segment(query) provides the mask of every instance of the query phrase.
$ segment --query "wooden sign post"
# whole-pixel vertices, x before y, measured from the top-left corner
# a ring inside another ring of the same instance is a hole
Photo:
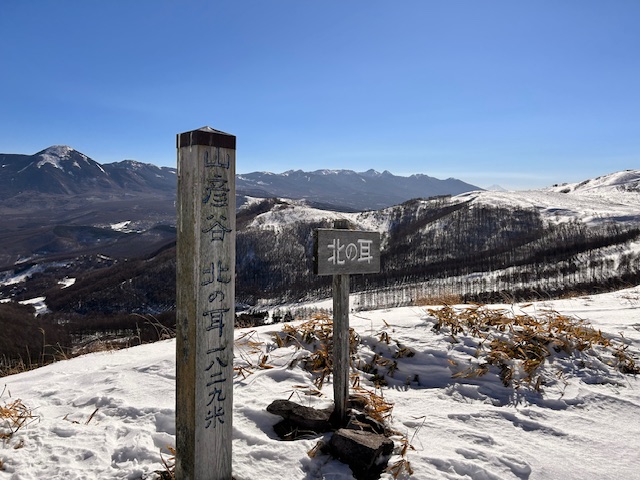
[[[333,275],[333,359],[334,415],[340,426],[346,423],[347,404],[349,392],[349,274],[366,273],[378,273],[380,269],[380,234],[376,232],[354,231],[348,229],[348,221],[335,221],[335,229],[316,229],[314,240],[314,272],[319,275]]]
[[[232,480],[233,351],[235,308],[235,185],[236,137],[207,127],[177,135],[178,163],[177,230],[177,333],[176,368],[176,479],[181,480]]]

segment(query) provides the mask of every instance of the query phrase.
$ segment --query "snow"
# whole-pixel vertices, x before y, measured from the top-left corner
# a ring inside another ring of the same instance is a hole
[[[307,205],[304,200],[296,200],[280,198],[281,205],[255,217],[248,225],[247,229],[269,229],[277,232],[282,231],[284,227],[297,222],[312,222],[333,221],[341,219],[348,219],[357,229],[371,231],[387,231],[391,220],[384,210],[377,212],[344,213],[314,208]]]
[[[54,267],[62,267],[68,265],[66,262],[51,262],[47,263],[35,264],[17,273],[14,271],[0,273],[0,287],[17,284],[25,281],[34,275],[34,274],[44,272],[47,268]],[[23,262],[30,260],[28,259],[24,259]]]
[[[453,197],[453,201],[465,201],[472,200],[474,204],[482,204],[503,207],[517,207],[525,209],[537,209],[546,221],[556,223],[575,221],[581,221],[593,225],[613,221],[624,223],[640,223],[640,194],[634,192],[605,190],[601,188],[590,192],[574,193],[563,193],[551,189],[523,191],[476,191],[466,193]]]
[[[71,147],[58,145],[47,148],[39,155],[40,159],[36,166],[39,168],[48,163],[55,167],[64,171],[64,169],[61,164],[61,161],[69,158],[70,154],[74,151]],[[80,166],[75,160],[72,165],[73,167],[80,168]],[[78,152],[83,157],[86,161],[86,156]]]
[[[640,170],[621,172],[585,183],[592,184],[590,188],[565,185],[543,189],[523,191],[473,191],[451,197],[451,202],[456,203],[469,201],[474,205],[487,205],[504,208],[536,209],[547,223],[559,223],[579,221],[591,226],[612,222],[633,225],[640,223]],[[350,213],[339,213],[312,208],[299,201],[288,199],[281,199],[283,205],[257,216],[247,228],[267,228],[277,232],[282,231],[283,227],[299,221],[316,222],[325,220],[348,219],[356,229],[387,232],[392,224],[392,216],[387,214],[393,208],[370,212]],[[324,174],[329,174],[331,170],[326,170]],[[426,205],[429,201],[423,200]]]
[[[30,299],[17,302],[23,305],[29,305],[35,307],[35,314],[38,315],[43,314],[49,312],[49,310],[45,302],[45,297],[38,297]]]
[[[603,479],[638,478],[637,453],[640,447],[640,379],[608,368],[605,361],[557,356],[547,370],[552,380],[542,393],[504,387],[495,373],[467,380],[451,378],[464,364],[474,361],[475,346],[463,334],[458,342],[451,342],[450,335],[433,330],[434,319],[425,307],[405,307],[396,309],[351,313],[350,323],[361,339],[359,358],[388,355],[401,344],[414,350],[416,356],[398,358],[398,367],[388,386],[377,392],[394,405],[391,426],[411,442],[406,456],[417,479]],[[119,351],[94,353],[2,379],[6,386],[0,404],[19,399],[39,417],[0,445],[0,480],[114,478],[126,479],[159,478],[154,472],[163,469],[160,453],[168,460],[167,447],[175,445],[175,340],[170,340]],[[332,385],[326,384],[317,397],[312,375],[294,361],[307,353],[293,346],[278,348],[270,334],[283,328],[278,324],[236,331],[235,368],[247,368],[247,377],[239,376],[234,381],[233,473],[237,480],[259,479],[298,480],[353,478],[348,467],[322,453],[311,459],[306,453],[317,444],[318,437],[288,442],[279,441],[271,428],[280,419],[265,410],[274,399],[287,398],[313,407],[332,404]],[[551,310],[590,321],[594,327],[619,339],[623,337],[636,355],[640,348],[640,286],[613,293],[523,305],[487,306],[540,316]],[[271,369],[257,368],[264,354]],[[373,390],[371,383],[361,376],[361,386]],[[391,339],[390,345],[381,340],[383,332]],[[395,454],[390,463],[401,459]]]
[[[11,273],[8,272],[1,276],[0,277],[0,286],[6,286],[20,283],[26,280],[36,273],[39,273],[45,270],[45,265],[39,264],[34,265],[29,267],[29,268],[18,273],[11,272]]]
[[[127,228],[131,221],[124,221],[119,223],[113,224],[111,224],[110,227],[112,230],[119,231],[125,233],[131,232],[131,230]]]
[[[61,289],[64,289],[69,287],[75,284],[76,280],[76,278],[65,277],[57,283],[61,285]]]

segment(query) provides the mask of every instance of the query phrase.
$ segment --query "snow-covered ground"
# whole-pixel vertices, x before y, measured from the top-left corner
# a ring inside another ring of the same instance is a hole
[[[517,390],[503,386],[495,371],[474,379],[455,379],[451,376],[474,361],[475,345],[463,335],[454,343],[446,332],[436,332],[426,306],[352,313],[351,324],[361,338],[359,357],[365,361],[377,353],[385,359],[401,346],[411,348],[416,355],[397,358],[397,368],[388,385],[377,392],[394,405],[390,425],[408,440],[411,446],[406,455],[417,479],[640,479],[640,379],[608,368],[606,357],[595,358],[585,351],[578,357],[557,357],[545,370],[550,381],[542,394],[526,388]],[[0,479],[130,479],[159,478],[155,471],[163,470],[160,451],[168,459],[167,447],[175,445],[175,340],[171,340],[118,351],[95,353],[0,379],[0,407],[19,398],[38,418],[0,444]],[[237,480],[352,479],[349,468],[323,454],[310,458],[306,453],[316,445],[318,438],[280,442],[271,428],[280,418],[266,412],[267,404],[284,397],[312,407],[331,405],[332,387],[327,383],[317,397],[312,375],[292,360],[302,354],[295,346],[277,347],[271,332],[282,330],[282,324],[236,331],[235,367],[244,369],[234,382],[233,472]],[[540,316],[550,309],[586,320],[606,334],[628,342],[630,351],[640,352],[640,287],[618,292],[543,303],[491,306]],[[271,369],[257,368],[264,354]],[[371,383],[361,374],[362,386],[373,390]],[[394,455],[390,464],[401,459]]]
[[[455,198],[472,199],[477,202],[499,206],[510,205],[525,208],[537,208],[547,221],[562,222],[578,220],[592,225],[605,222],[636,223],[640,222],[640,170],[627,170],[576,183],[558,185],[544,189],[524,191],[500,191],[472,192],[460,195]]]

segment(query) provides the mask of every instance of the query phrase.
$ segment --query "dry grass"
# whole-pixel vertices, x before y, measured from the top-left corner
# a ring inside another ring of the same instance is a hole
[[[609,363],[623,373],[638,374],[640,370],[633,357],[628,351],[628,345],[605,336],[602,332],[593,328],[588,322],[551,311],[546,313],[538,318],[527,315],[517,315],[505,310],[491,310],[479,305],[458,310],[446,305],[441,309],[433,309],[428,312],[438,320],[433,329],[450,334],[453,341],[457,342],[460,335],[468,335],[478,339],[476,356],[480,359],[479,364],[453,375],[459,378],[469,378],[485,375],[491,366],[498,367],[501,381],[506,386],[519,387],[523,384],[540,391],[544,383],[541,368],[552,355],[564,354],[571,356],[583,351],[595,356],[602,355],[611,359]]]
[[[258,334],[256,330],[252,330],[244,333],[235,340],[234,345],[234,354],[238,356],[244,360],[245,365],[234,366],[235,375],[241,376],[245,379],[259,369],[270,369],[274,367],[268,363],[269,359],[269,355],[264,353],[265,344],[257,338]]]
[[[0,360],[0,377],[12,375],[24,372],[32,369],[36,367],[26,362],[21,358],[15,360],[13,359],[9,359],[4,354]]]
[[[170,453],[171,456],[166,459],[160,451],[160,455],[161,461],[164,467],[164,470],[159,470],[155,472],[161,480],[175,480],[176,476],[175,475],[176,450],[170,446],[166,448]]]
[[[463,301],[461,295],[459,294],[449,292],[445,292],[437,295],[433,295],[422,297],[417,298],[414,302],[415,306],[424,306],[447,305],[458,305],[464,302]]]
[[[38,419],[31,409],[24,405],[24,404],[19,398],[8,403],[0,404],[0,440],[6,441],[9,440],[22,428]],[[5,395],[6,389],[0,395],[0,399]]]
[[[310,350],[312,354],[304,362],[304,368],[316,375],[314,383],[319,390],[329,378],[333,369],[333,350],[332,346],[333,328],[332,318],[325,314],[319,314],[310,320],[299,325],[287,324],[283,325],[282,332],[275,332],[274,339],[279,348],[293,345]],[[349,333],[350,355],[355,355],[360,340],[354,330],[350,328]]]
[[[326,314],[316,314],[312,319],[299,325],[285,324],[280,332],[275,333],[274,340],[278,347],[286,347],[292,345],[309,350],[310,354],[305,361],[304,368],[316,375],[314,382],[315,388],[304,386],[296,386],[290,397],[301,394],[320,396],[322,386],[332,373],[333,361],[332,343],[333,329],[332,319]],[[399,453],[402,458],[386,469],[395,479],[408,477],[414,473],[406,456],[407,451],[412,448],[406,436],[392,430],[389,426],[394,405],[383,398],[381,386],[385,384],[384,377],[380,376],[381,381],[377,384],[375,375],[372,381],[376,387],[376,391],[360,386],[360,374],[355,372],[351,374],[351,387],[350,402],[351,406],[381,424],[389,434],[402,436],[401,447]],[[386,367],[388,375],[393,375],[398,362],[376,355],[371,363],[372,368]],[[352,328],[349,332],[350,358],[355,358],[361,340]],[[393,358],[412,357],[416,352],[399,344]],[[320,440],[307,454],[314,458],[326,445]],[[386,332],[381,332],[380,341],[389,344],[393,341]]]

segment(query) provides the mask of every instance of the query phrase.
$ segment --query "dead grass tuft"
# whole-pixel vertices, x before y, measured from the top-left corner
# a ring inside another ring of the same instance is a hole
[[[37,420],[38,418],[31,409],[26,406],[20,399],[16,399],[16,400],[6,403],[0,405],[0,440],[6,441],[12,438],[14,434],[27,425]],[[0,398],[5,395],[6,389],[0,394]]]
[[[293,345],[310,350],[312,354],[304,360],[304,368],[316,375],[314,383],[317,388],[321,389],[323,384],[329,379],[333,368],[333,350],[332,346],[333,326],[332,318],[325,314],[317,314],[314,318],[299,325],[291,324],[285,324],[280,332],[274,333],[274,339],[279,348]],[[360,339],[351,327],[349,331],[350,354],[355,355]]]
[[[268,363],[269,355],[264,353],[264,343],[258,339],[258,332],[255,330],[251,330],[244,333],[237,338],[234,343],[234,351],[245,363],[245,365],[234,366],[234,371],[236,376],[240,376],[245,379],[259,369],[270,369],[274,367]],[[256,356],[255,360],[251,358]]]
[[[524,384],[540,392],[544,382],[540,369],[552,355],[564,354],[570,356],[574,356],[581,352],[588,352],[596,357],[600,354],[613,358],[613,365],[622,373],[640,374],[640,368],[628,350],[628,345],[607,337],[600,331],[593,328],[588,322],[550,311],[537,318],[527,315],[516,315],[506,310],[489,310],[480,305],[457,310],[449,306],[428,311],[438,320],[433,329],[443,333],[447,332],[455,343],[460,335],[468,335],[478,339],[476,355],[480,360],[477,366],[473,366],[454,375],[457,378],[471,378],[486,375],[491,365],[498,368],[501,381],[506,386],[513,386],[517,388]]]
[[[353,388],[353,392],[350,396],[350,401],[358,405],[366,415],[383,424],[387,424],[391,417],[394,405],[390,402],[386,401],[383,396],[381,389],[379,394],[374,391],[358,386]]]
[[[447,305],[458,305],[464,302],[460,294],[452,293],[448,293],[446,292],[441,294],[422,297],[417,298],[414,302],[415,306],[424,306]]]
[[[175,464],[176,450],[172,447],[168,446],[167,449],[170,453],[171,456],[166,459],[163,455],[161,450],[160,455],[161,461],[164,467],[164,470],[159,470],[155,472],[161,480],[175,480]]]

